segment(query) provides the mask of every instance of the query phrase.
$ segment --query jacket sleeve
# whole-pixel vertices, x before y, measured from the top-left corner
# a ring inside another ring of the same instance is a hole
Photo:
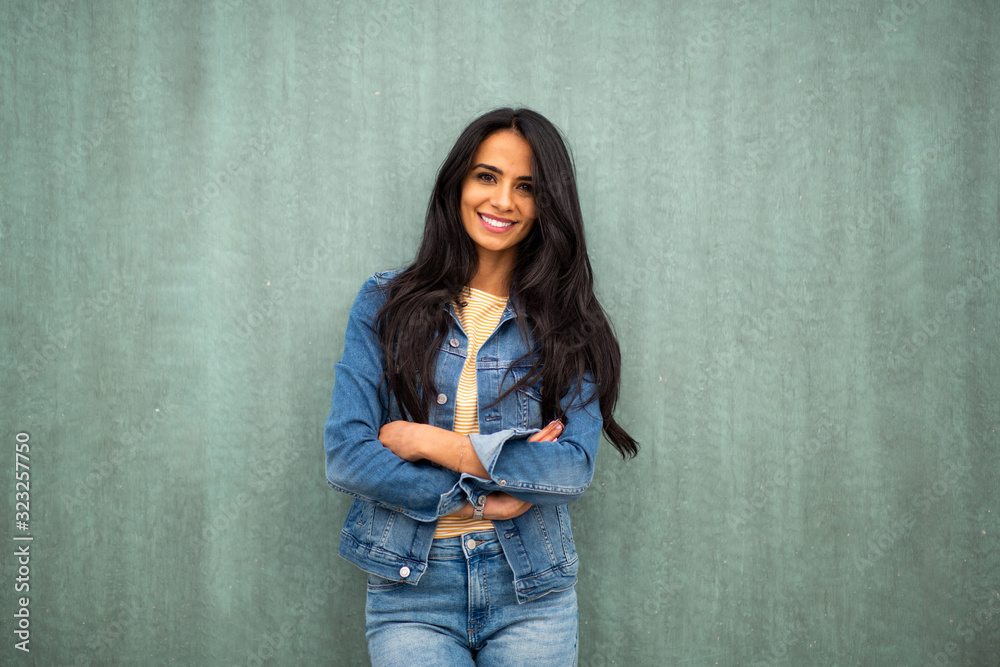
[[[469,483],[460,484],[460,476],[455,472],[434,466],[407,462],[383,446],[378,439],[379,429],[389,420],[387,392],[381,386],[384,358],[374,328],[375,314],[384,300],[379,287],[386,279],[384,274],[377,274],[365,282],[352,307],[346,331],[343,357],[335,365],[335,380],[330,414],[326,421],[324,438],[327,482],[335,489],[402,513],[418,521],[428,522],[458,510],[467,502]]]
[[[565,428],[556,441],[529,442],[527,438],[540,429],[505,429],[488,435],[474,434],[470,436],[474,448],[490,478],[479,482],[479,488],[485,491],[502,491],[535,505],[564,504],[579,499],[592,481],[602,426],[602,420],[595,386],[589,377],[585,377],[578,397],[570,403],[575,391],[571,390],[563,399],[562,406],[565,410]]]

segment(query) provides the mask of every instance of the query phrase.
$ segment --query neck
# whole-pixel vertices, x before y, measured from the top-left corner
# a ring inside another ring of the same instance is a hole
[[[468,286],[497,296],[508,297],[513,269],[514,256],[512,254],[496,255],[485,255],[481,253],[479,257],[479,265],[476,273],[470,281]]]

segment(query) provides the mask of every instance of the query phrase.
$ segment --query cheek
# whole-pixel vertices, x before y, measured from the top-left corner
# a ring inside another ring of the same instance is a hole
[[[469,201],[478,201],[482,199],[485,192],[488,192],[488,188],[480,181],[476,179],[467,179],[463,183],[461,192],[462,199]]]
[[[474,217],[477,206],[476,200],[469,195],[472,193],[464,193],[461,201],[460,212],[464,219],[467,221]]]
[[[463,185],[461,191],[460,201],[463,208],[470,206],[474,198],[474,188],[467,180]]]
[[[523,204],[523,209],[525,216],[535,220],[537,216],[536,204],[534,198],[530,198]]]

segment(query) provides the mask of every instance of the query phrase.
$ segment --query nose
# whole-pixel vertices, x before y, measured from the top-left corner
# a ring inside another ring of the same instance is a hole
[[[511,186],[506,184],[500,184],[494,190],[491,198],[491,202],[497,209],[506,210],[511,207]]]

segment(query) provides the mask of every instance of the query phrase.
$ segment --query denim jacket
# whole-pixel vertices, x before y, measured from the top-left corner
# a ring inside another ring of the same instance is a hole
[[[381,444],[377,437],[382,424],[402,418],[399,406],[380,382],[385,359],[374,331],[374,316],[385,299],[379,288],[396,274],[386,271],[368,278],[353,304],[347,326],[343,356],[336,364],[331,411],[325,426],[326,476],[331,488],[355,496],[342,529],[339,554],[365,571],[383,578],[416,585],[427,568],[427,560],[438,518],[455,512],[469,502],[476,504],[487,493],[499,490],[533,504],[529,511],[511,520],[492,521],[514,575],[517,599],[521,603],[574,585],[578,567],[567,504],[581,496],[592,480],[602,423],[592,378],[585,376],[578,399],[568,405],[571,390],[563,400],[565,428],[555,442],[530,442],[526,439],[542,427],[540,386],[518,389],[496,405],[491,405],[503,391],[529,372],[528,362],[511,365],[528,350],[517,326],[515,311],[509,302],[495,331],[478,350],[476,362],[479,432],[469,438],[490,479],[455,472],[435,464],[406,462]],[[451,430],[454,422],[454,399],[469,342],[451,306],[450,330],[438,350],[435,377],[438,394],[429,411],[429,424]]]

